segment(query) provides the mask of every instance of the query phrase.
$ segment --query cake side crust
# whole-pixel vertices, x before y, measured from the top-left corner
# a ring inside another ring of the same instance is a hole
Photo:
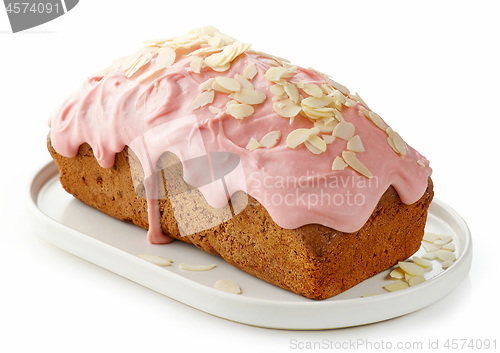
[[[421,199],[411,205],[402,204],[396,191],[391,186],[382,197],[370,218],[361,229],[353,233],[343,233],[327,227],[315,224],[306,225],[296,229],[284,229],[276,224],[262,205],[255,199],[242,192],[234,194],[229,209],[221,210],[211,208],[200,193],[182,181],[182,171],[177,168],[162,168],[161,188],[166,194],[159,201],[162,231],[173,238],[190,243],[207,252],[221,256],[229,263],[266,281],[309,298],[324,299],[340,293],[407,258],[417,251],[423,238],[428,209],[433,196],[433,186],[430,177],[428,187]],[[128,160],[135,156],[128,153],[128,148],[117,154],[112,168],[106,169],[99,166],[89,145],[83,143],[76,157],[68,158],[59,155],[53,148],[48,138],[48,148],[59,169],[61,183],[65,190],[83,202],[117,219],[135,224],[148,230],[147,204],[140,191],[133,185],[140,185],[141,170],[130,171],[131,166],[139,165]],[[196,232],[189,228],[199,223],[215,225]],[[234,214],[235,206],[246,202],[246,206],[240,213]],[[163,162],[175,166],[171,159]],[[227,220],[227,212],[231,212],[231,218]]]

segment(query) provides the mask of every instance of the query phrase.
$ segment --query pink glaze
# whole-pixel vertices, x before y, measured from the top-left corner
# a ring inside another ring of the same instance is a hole
[[[264,77],[269,66],[268,61],[254,54],[245,53],[233,60],[230,70],[220,73],[204,67],[199,75],[190,70],[191,57],[178,58],[173,66],[163,71],[160,76],[141,83],[126,78],[121,68],[117,68],[103,77],[91,77],[52,114],[49,120],[52,144],[56,151],[66,157],[74,157],[82,143],[89,143],[100,165],[105,168],[112,168],[116,154],[128,145],[137,154],[145,173],[150,227],[147,238],[153,243],[166,243],[171,239],[161,232],[157,196],[155,173],[157,160],[166,150],[175,153],[183,163],[186,182],[198,186],[210,205],[219,208],[224,207],[233,193],[241,189],[254,197],[265,207],[276,223],[282,227],[292,229],[306,224],[317,223],[345,232],[353,232],[361,228],[372,213],[380,198],[390,185],[394,186],[404,204],[415,203],[423,194],[432,171],[427,160],[407,144],[406,156],[397,155],[387,143],[387,135],[362,115],[358,106],[350,108],[344,107],[341,112],[347,122],[353,123],[366,151],[355,155],[375,176],[370,180],[348,167],[341,171],[331,171],[332,161],[346,149],[346,142],[337,138],[323,154],[313,155],[303,144],[294,149],[286,147],[286,135],[298,128],[310,128],[314,125],[299,114],[292,123],[275,113],[272,106],[273,94],[268,90],[273,84]],[[230,100],[226,94],[216,92],[214,103],[191,111],[191,103],[200,93],[199,84],[212,77],[240,75],[250,62],[256,63],[258,73],[251,81],[254,87],[268,95],[264,103],[253,106],[256,113],[240,121],[225,113],[225,105]],[[206,185],[197,178],[203,176],[184,162],[190,159],[206,155],[211,152],[232,152],[240,157],[240,165],[223,179]],[[260,140],[267,132],[280,130],[283,136],[273,149],[261,148],[251,151],[245,148],[251,137]],[[300,68],[290,82],[326,83],[321,74]],[[134,77],[156,67],[154,59],[137,73]],[[208,106],[220,107],[223,111],[216,115],[209,111]],[[417,160],[423,161],[425,167],[418,166]]]

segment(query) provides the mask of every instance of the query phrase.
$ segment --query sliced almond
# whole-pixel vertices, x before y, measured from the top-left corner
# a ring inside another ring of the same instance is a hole
[[[454,261],[456,260],[456,256],[455,253],[447,250],[437,250],[436,253],[437,258],[442,261]]]
[[[338,156],[334,159],[334,160],[332,164],[332,170],[341,171],[339,170],[344,170],[348,165],[343,159],[342,157]]]
[[[411,287],[422,283],[426,281],[424,277],[422,276],[413,276],[408,282],[409,286]]]
[[[214,67],[211,69],[217,72],[224,72],[230,69],[231,65],[231,63],[227,63],[221,66]]]
[[[397,280],[390,284],[383,287],[385,289],[390,292],[392,292],[408,288],[410,286],[405,281],[401,280]]]
[[[295,102],[296,104],[300,103],[300,95],[298,90],[296,86],[288,82],[286,82],[283,86],[285,91],[291,100]]]
[[[427,260],[417,256],[413,256],[412,258],[413,262],[422,267],[427,268],[432,268],[432,264],[431,262]]]
[[[302,88],[304,92],[311,96],[315,98],[320,98],[323,96],[323,92],[319,86],[315,84],[304,84],[303,88]]]
[[[326,133],[332,133],[337,125],[338,123],[338,121],[332,118],[328,123],[326,123],[327,121],[326,119],[316,120],[314,122],[314,126],[318,128],[319,128],[320,131]]]
[[[336,138],[334,136],[330,135],[322,135],[322,139],[324,140],[327,145],[330,144],[332,144],[335,140]]]
[[[397,153],[398,153],[403,156],[406,155],[406,145],[404,141],[398,133],[394,131],[389,127],[386,130],[387,133],[392,140],[394,145],[393,150],[395,146],[395,148]]]
[[[243,75],[246,79],[250,80],[254,78],[258,71],[254,63],[250,63],[244,70]]]
[[[443,261],[441,264],[442,268],[445,269],[446,269],[452,266],[453,265],[453,261],[449,260],[445,260],[447,261]]]
[[[456,250],[455,244],[453,243],[447,243],[449,244],[445,244],[442,246],[442,250],[446,250],[448,251],[455,252]]]
[[[191,107],[192,110],[194,110],[201,107],[212,103],[214,99],[215,95],[215,91],[206,91],[201,93],[198,97],[193,100]]]
[[[324,140],[319,137],[316,135],[310,135],[306,141],[305,142],[306,147],[312,152],[315,154],[319,154],[326,151],[327,146]],[[315,148],[310,148],[313,147]]]
[[[276,96],[280,96],[284,95],[285,92],[284,87],[278,84],[275,84],[270,87],[270,92]]]
[[[160,266],[170,266],[172,262],[172,260],[171,259],[156,255],[148,254],[141,254],[137,256],[152,263],[156,264]]]
[[[302,129],[297,129],[291,132],[287,137],[287,147],[294,149],[295,148],[306,141],[312,135],[316,135],[319,131],[320,130],[316,128],[308,129],[300,128]]]
[[[219,280],[214,284],[214,288],[230,293],[237,294],[241,294],[241,290],[240,286],[236,283],[232,281],[228,280]]]
[[[240,120],[253,114],[254,113],[254,109],[251,105],[243,104],[232,104],[227,107],[227,112],[235,118]]]
[[[438,234],[433,233],[429,232],[425,232],[424,235],[423,240],[427,242],[433,243],[436,240],[440,239],[440,235]]]
[[[182,262],[179,266],[179,269],[189,271],[207,271],[212,269],[216,267],[216,265],[215,264],[209,265],[195,265],[183,263]]]
[[[261,139],[260,144],[264,147],[268,148],[272,148],[277,144],[281,137],[281,131],[272,131],[268,133]]]
[[[388,126],[385,124],[380,116],[372,111],[369,111],[368,116],[371,121],[378,127],[382,130],[385,132]]]
[[[208,107],[210,112],[214,114],[217,114],[221,112],[223,110],[219,108],[214,106],[210,106]]]
[[[345,162],[353,169],[364,176],[368,178],[372,178],[373,174],[363,165],[361,161],[358,160],[354,152],[350,151],[342,151],[342,156]]]
[[[222,86],[215,80],[214,80],[212,84],[212,89],[219,92],[227,94],[230,94],[234,92],[229,90],[228,90]]]
[[[427,252],[434,252],[441,249],[441,246],[437,245],[433,243],[430,243],[425,241],[423,242],[422,243],[423,248],[424,247]]]
[[[405,278],[405,272],[399,267],[397,267],[391,271],[390,276],[392,278],[397,279],[401,279]]]
[[[233,77],[240,83],[242,89],[249,89],[253,90],[254,88],[253,84],[246,78],[244,76],[237,74]]]
[[[328,96],[322,96],[321,98],[309,97],[302,100],[302,104],[312,108],[322,108],[332,103],[332,98]]]
[[[223,88],[229,91],[234,92],[238,91],[241,89],[241,85],[236,79],[228,77],[223,76],[219,76],[215,78],[215,81]]]
[[[205,66],[204,60],[203,59],[199,57],[196,57],[191,61],[190,66],[191,70],[196,73],[200,73],[202,68]]]
[[[170,47],[166,46],[161,49],[156,60],[156,65],[159,67],[169,67],[175,62],[176,56],[175,50],[174,50]]]
[[[165,69],[164,67],[160,67],[160,68],[153,69],[148,71],[141,75],[137,78],[137,82],[142,82],[150,78],[152,78],[156,76],[157,74]]]
[[[424,274],[424,268],[420,266],[415,263],[409,262],[399,262],[398,264],[401,269],[405,272],[412,276],[423,276]]]
[[[211,79],[208,79],[204,82],[199,85],[199,89],[204,91],[208,91],[213,89],[213,87],[212,86],[215,81],[215,79],[213,78],[209,78]]]
[[[341,121],[335,128],[333,132],[333,136],[340,138],[346,141],[348,141],[352,138],[353,138],[355,132],[355,128],[353,124],[345,121]]]
[[[266,97],[266,95],[262,92],[252,89],[241,89],[235,93],[233,98],[240,102],[246,104],[259,104],[265,101]]]
[[[436,252],[434,251],[430,252],[428,252],[422,255],[421,257],[424,259],[429,260],[433,260],[437,258]]]
[[[277,67],[273,67],[267,70],[265,76],[268,80],[272,82],[276,82],[280,80],[283,77],[287,75],[288,71],[289,70],[283,67],[279,66]]]
[[[257,149],[258,148],[262,147],[260,143],[253,137],[252,136],[249,142],[246,147],[247,150],[253,151]]]
[[[277,102],[276,101],[273,105],[273,109],[281,116],[287,118],[291,118],[296,116],[301,111],[301,107],[296,104],[292,100],[288,99]]]
[[[151,53],[146,53],[142,55],[141,55],[139,59],[137,60],[133,66],[126,71],[126,77],[130,78],[130,77],[134,76],[135,73],[149,62],[152,58],[152,57]]]
[[[365,150],[360,137],[358,136],[360,135],[356,135],[349,139],[347,145],[347,149],[354,152],[364,152]]]

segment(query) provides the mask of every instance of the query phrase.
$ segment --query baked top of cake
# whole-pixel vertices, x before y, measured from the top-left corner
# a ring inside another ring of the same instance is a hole
[[[149,238],[152,243],[168,243],[168,238],[162,234],[155,202],[158,197],[155,182],[156,162],[165,151],[176,154],[183,163],[185,181],[201,190],[209,205],[222,208],[236,191],[243,190],[261,203],[280,227],[291,229],[307,224],[319,224],[344,232],[354,232],[363,226],[372,213],[384,192],[392,185],[404,203],[413,204],[424,194],[432,171],[427,160],[412,148],[355,94],[318,71],[294,66],[284,59],[253,50],[250,46],[221,33],[209,25],[181,37],[145,41],[145,46],[131,55],[115,60],[110,67],[89,77],[50,117],[51,141],[55,151],[66,157],[75,157],[81,144],[88,143],[100,165],[105,168],[112,168],[116,154],[128,145],[137,156],[144,171],[150,223]],[[218,159],[209,159],[212,182],[207,183],[203,171],[192,160],[219,152],[229,153]],[[238,157],[236,161],[229,157],[234,154]]]

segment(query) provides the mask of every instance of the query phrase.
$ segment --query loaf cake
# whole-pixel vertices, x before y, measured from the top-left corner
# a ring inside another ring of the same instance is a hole
[[[91,76],[52,113],[49,120],[48,148],[59,169],[61,183],[65,190],[83,202],[117,219],[133,223],[147,230],[147,240],[155,244],[167,244],[174,239],[188,242],[205,251],[222,257],[229,263],[268,282],[312,299],[325,299],[338,294],[409,257],[419,249],[433,192],[429,162],[409,145],[356,94],[319,71],[292,65],[288,60],[257,51],[207,25],[180,37],[148,40],[136,53],[114,60],[111,66]]]

